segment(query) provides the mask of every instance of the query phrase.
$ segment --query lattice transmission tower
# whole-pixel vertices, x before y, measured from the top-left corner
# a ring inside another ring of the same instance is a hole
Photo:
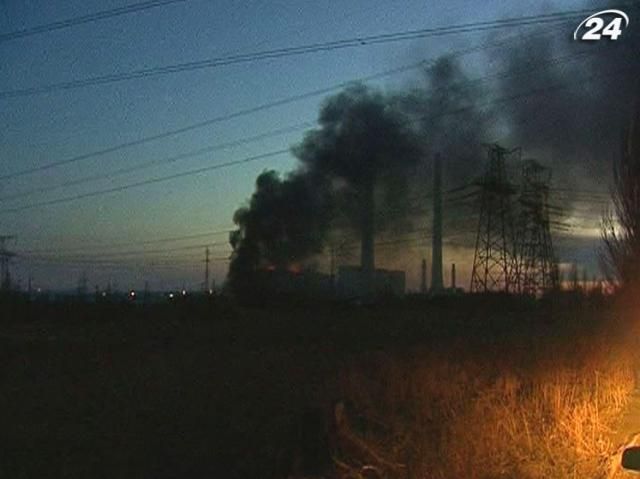
[[[536,296],[555,288],[558,284],[558,267],[554,253],[550,227],[549,202],[549,187],[551,179],[551,171],[534,160],[527,160],[523,163],[519,207],[517,245],[519,260],[519,281],[522,293]]]
[[[506,165],[507,159],[520,159],[520,150],[507,150],[497,145],[489,145],[488,150],[488,159],[484,176],[478,183],[481,189],[480,196],[480,211],[470,288],[471,292],[519,292],[519,282],[518,259],[514,230],[513,213],[514,196],[517,190],[508,177]]]

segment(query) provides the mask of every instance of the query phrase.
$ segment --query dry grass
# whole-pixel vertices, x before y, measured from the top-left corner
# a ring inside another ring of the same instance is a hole
[[[360,433],[369,443],[394,461],[406,464],[406,471],[401,474],[385,471],[386,477],[437,478],[595,478],[605,476],[609,459],[615,447],[610,441],[611,431],[633,387],[631,357],[621,348],[614,347],[604,338],[593,337],[559,346],[559,342],[537,339],[526,348],[514,344],[472,351],[462,346],[428,354],[418,353],[402,358],[385,354],[370,355],[344,372],[341,381],[343,391],[362,415]],[[376,428],[374,424],[384,424],[386,429]]]
[[[452,304],[308,310],[234,311],[226,316],[217,310],[200,312],[189,307],[152,310],[139,317],[136,312],[75,308],[75,320],[67,320],[67,308],[25,312],[27,319],[0,322],[0,447],[0,477],[125,477],[164,479],[179,477],[269,478],[314,477],[298,465],[318,453],[329,467],[333,451],[340,478],[378,477],[374,468],[362,474],[363,466],[372,465],[387,478],[596,478],[603,475],[613,448],[608,436],[632,386],[629,355],[616,339],[601,335],[602,311],[595,309],[591,319],[573,308],[548,310],[536,305],[524,307],[477,303],[461,304]],[[333,404],[343,403],[350,433],[331,445]],[[610,331],[624,330],[608,325]]]

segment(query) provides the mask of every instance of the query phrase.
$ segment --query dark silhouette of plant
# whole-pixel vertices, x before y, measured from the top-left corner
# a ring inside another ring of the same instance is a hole
[[[603,247],[600,254],[601,266],[610,283],[619,287],[640,284],[640,103],[636,102],[635,112],[629,127],[624,136],[623,146],[621,154],[613,166],[614,182],[612,191],[613,211],[609,211],[604,214],[601,227],[603,243]]]

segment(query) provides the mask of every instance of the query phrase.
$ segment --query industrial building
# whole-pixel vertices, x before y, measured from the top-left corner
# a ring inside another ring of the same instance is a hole
[[[341,298],[359,298],[367,295],[368,291],[365,274],[360,266],[340,266],[338,270],[336,285],[336,295]],[[406,276],[404,271],[398,271],[379,269],[375,269],[373,285],[375,295],[380,296],[391,296],[400,297],[404,295],[406,286]]]
[[[333,291],[332,283],[330,275],[311,270],[304,270],[300,271],[281,268],[275,268],[273,269],[265,269],[258,272],[258,278],[260,283],[264,285],[272,294],[301,295],[319,297],[329,297]]]

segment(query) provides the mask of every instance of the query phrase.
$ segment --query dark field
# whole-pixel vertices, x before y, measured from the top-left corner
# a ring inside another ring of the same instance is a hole
[[[606,440],[632,386],[629,355],[610,307],[602,300],[568,300],[540,303],[466,297],[433,302],[413,301],[369,307],[311,304],[288,308],[243,309],[224,303],[188,303],[142,309],[128,305],[6,305],[0,327],[0,477],[139,478],[277,478],[324,472],[324,477],[361,477],[362,466],[370,465],[380,477],[570,477],[571,472],[596,478],[605,472],[613,446]],[[344,406],[348,424],[337,424],[335,404]]]

